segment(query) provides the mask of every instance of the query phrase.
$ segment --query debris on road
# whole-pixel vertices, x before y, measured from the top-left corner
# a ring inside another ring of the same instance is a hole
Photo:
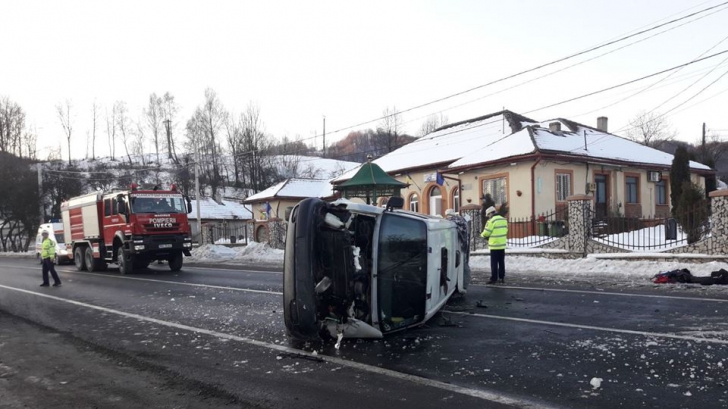
[[[594,389],[599,389],[603,380],[602,378],[593,377],[590,382],[590,384],[593,388]]]

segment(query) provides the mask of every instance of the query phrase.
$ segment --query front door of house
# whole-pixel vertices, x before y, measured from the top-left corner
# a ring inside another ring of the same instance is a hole
[[[595,209],[597,217],[606,217],[608,214],[608,203],[609,199],[608,196],[609,188],[608,183],[608,179],[607,175],[601,174],[596,174],[595,177]]]

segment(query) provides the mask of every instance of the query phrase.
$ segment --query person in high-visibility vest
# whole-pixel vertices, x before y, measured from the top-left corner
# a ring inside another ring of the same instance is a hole
[[[54,263],[56,244],[51,238],[50,240],[48,231],[43,231],[42,234],[41,255],[42,261],[42,269],[43,283],[39,286],[44,287],[49,287],[49,278],[48,273],[50,272],[54,281],[53,287],[57,287],[61,286],[61,281],[54,267]]]
[[[503,216],[496,214],[496,207],[490,206],[486,211],[487,222],[481,236],[488,240],[488,244],[490,252],[491,266],[491,278],[488,284],[495,284],[499,281],[503,285],[505,274],[505,251],[507,244],[508,222]]]

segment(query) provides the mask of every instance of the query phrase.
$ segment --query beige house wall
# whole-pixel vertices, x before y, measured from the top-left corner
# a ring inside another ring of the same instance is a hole
[[[533,193],[535,200],[535,215],[548,214],[567,207],[566,201],[556,202],[556,173],[567,173],[571,175],[570,195],[588,195],[593,196],[595,192],[587,191],[587,184],[595,183],[595,175],[600,173],[608,176],[609,212],[614,213],[636,215],[643,217],[666,217],[670,211],[670,203],[669,170],[661,171],[667,182],[667,206],[656,205],[657,197],[656,184],[647,180],[647,169],[618,166],[589,164],[588,171],[585,163],[564,162],[549,160],[542,160],[537,163],[534,169]],[[429,214],[430,209],[428,196],[434,187],[438,187],[442,194],[441,216],[448,209],[453,208],[453,195],[460,183],[462,187],[460,194],[460,205],[480,205],[483,194],[483,182],[488,179],[505,177],[507,185],[507,197],[510,218],[527,218],[532,216],[532,189],[531,170],[536,160],[512,163],[491,167],[469,170],[459,174],[445,174],[445,182],[443,186],[438,186],[434,180],[429,181],[438,169],[433,168],[406,173],[390,174],[400,181],[410,185],[401,191],[405,203],[404,208],[409,211],[413,195],[417,195],[419,213]],[[639,204],[625,204],[626,175],[634,175],[639,177]],[[693,182],[704,188],[706,178],[697,174],[691,174]],[[285,205],[281,205],[281,216],[285,211]],[[379,198],[377,205],[382,203],[383,198]]]
[[[272,200],[267,202],[271,205],[270,218],[276,218],[285,219],[286,211],[288,207],[293,207],[300,202],[300,200],[290,199],[284,200]],[[254,220],[266,220],[266,202],[258,202],[250,204],[250,205],[254,214]]]

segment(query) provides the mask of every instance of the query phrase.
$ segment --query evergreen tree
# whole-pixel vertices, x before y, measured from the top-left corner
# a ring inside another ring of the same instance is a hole
[[[699,187],[689,182],[685,182],[682,187],[682,192],[680,197],[675,206],[676,210],[676,218],[678,222],[687,236],[688,245],[698,241],[703,237],[708,221],[709,216],[708,209],[708,203],[703,190]]]
[[[675,153],[670,172],[670,195],[672,206],[672,212],[673,216],[676,214],[678,203],[682,194],[684,182],[690,183],[690,170],[689,166],[690,156],[685,146],[681,145],[677,149]]]

